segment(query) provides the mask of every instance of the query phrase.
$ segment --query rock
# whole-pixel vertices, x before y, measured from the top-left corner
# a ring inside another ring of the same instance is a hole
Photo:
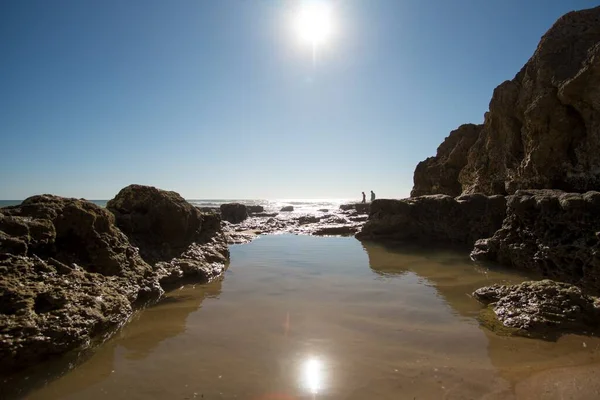
[[[161,284],[166,285],[184,280],[207,282],[222,273],[229,255],[226,239],[222,230],[220,216],[212,213],[204,213],[186,201],[178,193],[140,185],[130,185],[119,192],[116,197],[107,203],[107,209],[115,214],[117,226],[127,234],[132,243],[139,247],[141,256],[148,262],[155,266]],[[230,210],[226,207],[226,213]]]
[[[468,128],[480,131],[474,144],[469,149],[466,163],[458,175],[458,183],[453,179],[464,160],[462,154],[471,141],[474,131],[464,135],[451,134],[438,150],[438,156],[423,162],[416,168],[413,195],[428,193],[447,193],[454,195],[459,190],[463,193],[512,194],[521,189],[558,189],[575,192],[584,192],[600,189],[600,92],[600,6],[591,9],[571,12],[559,18],[542,38],[534,54],[513,80],[504,82],[495,89],[482,128]],[[465,141],[454,146],[453,136],[458,136]]]
[[[537,273],[549,278],[572,283],[596,293],[600,293],[600,239],[597,234],[600,230],[600,192],[589,192],[584,194],[568,193],[556,190],[519,191],[508,199],[507,214],[501,228],[490,238],[479,240],[471,254],[472,259],[483,261],[492,261]]]
[[[281,212],[290,212],[294,211],[294,207],[292,206],[285,206],[280,209]]]
[[[264,211],[264,207],[259,205],[249,205],[251,206],[247,206],[247,209],[248,213],[254,214],[259,213],[263,213]]]
[[[364,222],[368,220],[368,216],[366,215],[358,215],[356,216],[352,216],[348,217],[349,220],[355,222]]]
[[[133,185],[124,189],[104,209],[86,201],[49,195],[34,196],[23,201],[21,205],[3,208],[0,212],[0,360],[0,372],[13,372],[58,355],[83,348],[106,337],[129,318],[133,309],[158,299],[164,292],[163,286],[188,280],[205,282],[222,274],[229,255],[219,215],[202,213],[175,193],[148,187]],[[117,224],[131,236],[130,241]]]
[[[134,304],[158,298],[163,292],[152,269],[141,257],[125,236],[114,224],[114,216],[107,210],[85,201],[48,195],[27,198],[21,205],[3,208],[0,214],[0,336],[0,357],[3,361],[0,367],[1,372],[14,371],[85,345],[124,322],[130,315]]]
[[[485,326],[501,333],[540,337],[548,339],[554,339],[564,333],[590,334],[597,330],[600,324],[600,299],[583,294],[581,289],[573,285],[545,280],[506,286],[500,285],[494,285],[478,289],[473,293],[474,297],[485,305],[491,305],[489,310],[485,310],[481,319]],[[491,309],[493,313],[491,320],[486,312]],[[502,325],[501,330],[497,329],[498,322]]]
[[[326,213],[330,211],[327,209],[320,209],[317,211],[322,212]]]
[[[454,198],[446,195],[435,195],[397,200],[378,199],[372,203],[369,219],[356,237],[360,239],[376,240],[425,241],[429,243],[461,244],[472,245],[478,239],[488,236],[501,227],[505,212],[506,203],[503,196],[486,196],[478,194],[462,196]]]
[[[241,222],[248,218],[248,211],[246,206],[242,204],[238,203],[227,203],[220,206],[221,214],[222,219],[229,222],[236,224]]]
[[[302,216],[297,219],[298,223],[298,224],[302,225],[314,223],[318,223],[321,219],[321,217],[319,217],[311,215],[304,215],[306,216]]]
[[[275,217],[279,214],[276,212],[274,213],[257,213],[252,215],[252,217]]]
[[[324,226],[318,227],[315,231],[314,229],[313,235],[322,236],[349,236],[353,235],[358,231],[359,227],[354,225],[333,225],[329,226]]]
[[[460,171],[466,166],[468,153],[478,137],[484,125],[465,124],[450,133],[450,134],[438,148],[436,156],[428,158],[417,165],[414,174],[414,186],[411,192],[411,197],[436,194],[444,194],[452,196],[459,196],[462,192],[462,187],[458,180]]]
[[[370,203],[350,203],[348,204],[344,204],[340,205],[340,210],[345,211],[356,211],[357,213],[364,214],[368,214],[370,209]]]
[[[208,213],[213,213],[220,214],[220,212],[221,212],[219,207],[197,207],[201,212]]]

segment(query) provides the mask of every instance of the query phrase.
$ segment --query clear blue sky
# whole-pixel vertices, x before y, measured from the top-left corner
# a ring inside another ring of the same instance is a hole
[[[309,48],[300,44],[289,23],[299,0],[208,0],[168,1],[2,0],[0,6],[0,199],[21,199],[40,192],[102,200],[112,198],[119,189],[131,183],[147,184],[180,192],[185,198],[359,198],[361,191],[374,190],[379,197],[403,197],[409,195],[415,164],[432,154],[449,132],[464,122],[481,123],[495,85],[514,76],[532,54],[542,34],[565,12],[599,5],[596,1],[570,0],[332,0],[337,28],[335,39],[321,49],[315,66]]]

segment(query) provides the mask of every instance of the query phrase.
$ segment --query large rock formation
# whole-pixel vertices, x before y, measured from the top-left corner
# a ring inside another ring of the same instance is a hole
[[[369,219],[356,236],[360,239],[388,239],[406,241],[421,241],[456,244],[472,245],[477,239],[491,235],[501,226],[505,215],[506,202],[504,196],[486,196],[477,194],[456,197],[441,195],[424,196],[399,200],[391,200],[383,199],[375,200],[371,205]]]
[[[595,333],[600,325],[600,299],[586,295],[577,287],[569,284],[556,282],[548,280],[521,283],[517,285],[494,285],[478,289],[472,294],[475,298],[491,308],[483,310],[480,320],[485,326],[499,333],[511,334],[540,337],[548,339],[554,339],[564,333],[590,334]]]
[[[550,188],[578,192],[600,189],[600,83],[600,6],[592,9],[568,13],[559,19],[542,38],[534,54],[513,80],[504,82],[495,89],[482,129],[468,153],[468,160],[458,177],[458,182],[454,181],[456,161],[443,155],[452,153],[446,151],[418,166],[415,175],[414,195],[426,193],[446,193],[449,189],[456,190],[460,187],[462,193],[511,194],[520,189]]]
[[[248,218],[248,210],[246,206],[240,203],[228,203],[220,205],[221,216],[223,220],[236,224],[241,222]]]
[[[0,348],[1,370],[8,371],[23,367],[57,354],[61,354],[87,344],[94,338],[117,326],[128,318],[135,302],[159,298],[162,292],[152,269],[141,257],[125,236],[114,224],[114,216],[106,210],[85,201],[45,195],[27,198],[20,206],[4,208],[0,210]]]
[[[0,360],[0,372],[12,372],[57,355],[81,348],[106,335],[126,321],[134,308],[159,298],[165,292],[161,286],[185,279],[206,281],[222,273],[229,254],[218,216],[203,214],[175,193],[141,186],[130,186],[122,191],[110,204],[117,217],[108,210],[86,201],[47,195],[31,197],[18,206],[0,209]],[[131,242],[118,227],[117,223],[131,235]]]
[[[462,187],[458,180],[460,171],[466,166],[468,153],[470,149],[478,138],[484,125],[465,124],[450,133],[450,134],[438,148],[436,156],[428,158],[417,165],[414,174],[414,186],[411,192],[411,197],[435,194],[444,194],[452,196],[459,196],[462,192]]]
[[[116,224],[140,250],[142,257],[156,268],[161,275],[160,279],[162,284],[179,281],[183,278],[206,281],[221,274],[229,255],[226,239],[221,229],[219,216],[212,213],[203,213],[184,199],[176,192],[161,190],[150,186],[130,185],[119,192],[116,197],[107,203],[107,207],[116,217]]]
[[[506,217],[501,228],[491,238],[479,240],[470,256],[477,260],[489,260],[535,272],[550,278],[576,284],[594,292],[600,293],[600,192],[589,192],[584,194],[566,193],[556,190],[532,190],[518,192],[509,198]]]

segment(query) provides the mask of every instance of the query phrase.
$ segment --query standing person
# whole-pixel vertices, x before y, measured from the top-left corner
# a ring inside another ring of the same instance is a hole
[[[362,192],[362,203],[366,203],[366,196],[364,192]]]
[[[375,200],[376,198],[376,197],[375,193],[371,190],[371,202]]]

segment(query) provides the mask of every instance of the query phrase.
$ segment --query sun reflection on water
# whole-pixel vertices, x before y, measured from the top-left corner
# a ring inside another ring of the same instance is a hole
[[[302,365],[302,384],[305,389],[314,395],[318,394],[323,387],[323,363],[319,358],[312,357],[305,360]]]

